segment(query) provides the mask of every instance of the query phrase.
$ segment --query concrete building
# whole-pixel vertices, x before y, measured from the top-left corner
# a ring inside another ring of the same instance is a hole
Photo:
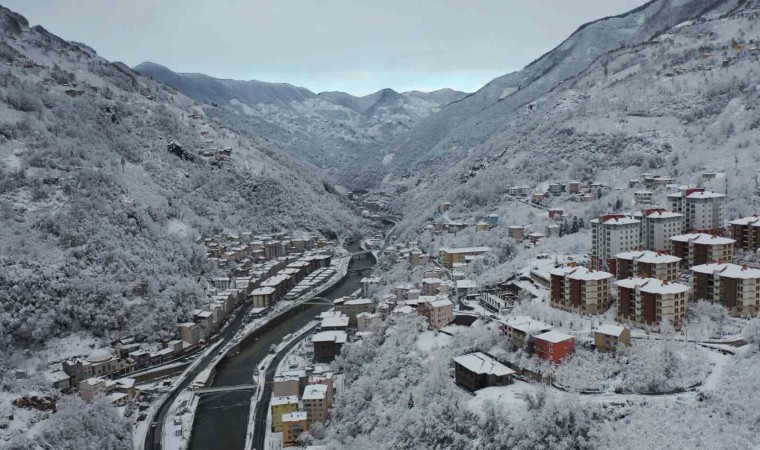
[[[645,249],[653,251],[668,251],[670,247],[670,243],[669,239],[673,236],[682,234],[683,218],[682,214],[664,210],[663,208],[653,208],[643,210],[633,216],[641,221],[640,232],[640,238],[641,244]]]
[[[492,356],[481,352],[474,353],[458,356],[453,358],[455,369],[455,378],[458,385],[472,392],[486,387],[497,386],[504,386],[512,383],[512,376],[516,372],[495,360]]]
[[[283,447],[287,447],[296,446],[298,437],[304,432],[308,430],[308,417],[307,412],[300,411],[284,414],[281,416]]]
[[[651,205],[653,198],[653,192],[648,190],[643,190],[634,192],[634,202],[637,206],[640,205]]]
[[[447,299],[437,299],[432,301],[420,302],[417,310],[419,314],[426,318],[430,329],[439,330],[445,326],[453,320],[453,303]]]
[[[200,340],[201,336],[201,332],[200,328],[197,323],[192,322],[188,322],[179,324],[178,329],[182,341],[192,345],[196,344]]]
[[[618,292],[618,302],[617,321],[626,322],[639,326],[651,326],[656,327],[665,321],[669,322],[674,328],[679,328],[687,312],[687,303],[688,287],[677,283],[673,283],[652,278],[640,278],[636,277],[620,280],[616,283]]]
[[[328,386],[323,384],[316,384],[314,385],[306,385],[302,399],[304,409],[307,413],[312,423],[317,422],[325,423],[328,413],[328,401],[327,394]]]
[[[594,344],[597,351],[604,352],[608,352],[615,351],[618,347],[630,345],[630,330],[627,328],[622,326],[610,324],[603,324],[594,329]]]
[[[290,376],[278,375],[273,378],[272,395],[276,397],[287,397],[294,396],[298,397],[300,394],[300,381],[298,376]]]
[[[514,316],[509,318],[505,321],[501,321],[500,329],[503,335],[507,336],[510,340],[513,350],[520,349],[526,349],[529,353],[533,353],[533,338],[536,336],[552,330],[552,326],[541,321],[536,320],[529,316]]]
[[[508,232],[510,237],[514,239],[519,241],[523,239],[524,239],[526,227],[522,226],[513,225],[508,227]]]
[[[614,275],[610,273],[574,265],[554,269],[550,272],[551,280],[551,306],[563,310],[589,314],[600,314],[608,308],[610,297],[610,283]]]
[[[760,216],[756,215],[730,221],[731,237],[736,241],[735,246],[737,250],[748,251],[755,251],[760,248]]]
[[[670,238],[671,244],[670,254],[682,258],[681,267],[690,267],[696,265],[712,263],[727,262],[732,261],[735,241],[733,239],[711,235],[703,233],[694,233],[675,236]]]
[[[455,264],[465,264],[469,262],[469,257],[477,257],[482,256],[491,251],[491,247],[480,246],[482,247],[454,248],[443,247],[439,249],[440,258],[439,259],[442,265],[449,269],[453,268]]]
[[[636,250],[615,255],[616,263],[616,279],[622,279],[637,276],[645,278],[655,278],[668,281],[676,281],[680,270],[681,258],[663,253],[646,250],[640,251]]]
[[[695,298],[708,300],[720,303],[725,306],[731,315],[744,317],[757,315],[760,310],[760,269],[728,263],[720,264],[713,263],[691,267],[692,277],[692,290]]]
[[[616,272],[614,255],[638,248],[640,244],[640,221],[630,216],[619,214],[606,214],[597,219],[591,220],[592,235],[591,262],[591,267],[598,270],[608,270],[612,273]]]
[[[509,188],[508,189],[508,194],[512,196],[521,197],[527,197],[531,192],[531,188],[528,186],[514,186]]]
[[[554,330],[535,336],[534,343],[536,355],[540,358],[551,362],[557,366],[566,358],[574,352],[575,345],[573,336]]]
[[[359,299],[348,299],[340,304],[336,305],[336,310],[348,316],[349,320],[349,326],[353,327],[357,327],[357,315],[364,312],[372,312],[374,308],[374,304],[372,300],[368,298],[361,298]]]
[[[364,313],[357,314],[356,318],[357,320],[357,332],[366,332],[371,331],[372,326],[377,317],[377,314],[366,312],[362,312]]]
[[[339,355],[342,347],[347,341],[347,334],[343,331],[322,331],[312,336],[312,342],[314,350],[314,362],[329,362],[334,360],[337,355]]]
[[[271,407],[272,426],[271,428],[272,432],[282,432],[282,418],[285,414],[294,412],[298,410],[299,401],[297,396],[273,396],[270,403]]]
[[[726,195],[708,191],[702,188],[682,187],[679,192],[667,195],[671,211],[683,214],[683,231],[689,233],[697,232],[712,233],[716,234],[721,233],[726,221]]]

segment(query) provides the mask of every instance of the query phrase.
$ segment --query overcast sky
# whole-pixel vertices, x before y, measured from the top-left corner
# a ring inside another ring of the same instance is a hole
[[[582,24],[601,17],[622,13],[642,4],[645,0],[237,0],[4,0],[3,5],[26,16],[32,24],[39,24],[65,39],[82,42],[94,48],[104,57],[133,66],[144,61],[156,62],[178,72],[201,72],[215,77],[291,83],[317,92],[339,90],[357,94],[366,94],[387,87],[400,91],[437,89],[445,86],[471,92],[496,77],[521,68],[557,45]]]

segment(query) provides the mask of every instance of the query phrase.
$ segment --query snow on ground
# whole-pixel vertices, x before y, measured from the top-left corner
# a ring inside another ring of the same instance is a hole
[[[517,380],[511,384],[506,386],[492,387],[482,389],[476,392],[474,396],[467,402],[467,406],[474,412],[483,415],[486,410],[484,406],[487,401],[493,401],[505,406],[507,410],[517,421],[525,411],[526,404],[524,399],[526,395],[533,393],[542,388],[541,386]]]
[[[420,335],[417,339],[416,344],[419,349],[423,351],[428,352],[436,348],[445,347],[450,341],[451,337],[444,333],[440,333],[433,331],[426,331]]]

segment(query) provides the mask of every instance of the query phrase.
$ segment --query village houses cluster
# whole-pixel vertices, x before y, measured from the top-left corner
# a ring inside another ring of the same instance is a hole
[[[205,297],[198,308],[192,311],[189,321],[178,324],[176,338],[157,343],[137,342],[131,337],[121,337],[120,325],[116,327],[114,339],[111,346],[95,349],[86,357],[64,361],[59,369],[47,375],[55,387],[62,390],[76,390],[82,398],[89,401],[100,396],[107,396],[115,405],[122,405],[140,394],[135,388],[135,380],[140,382],[174,373],[172,363],[203,348],[206,342],[220,331],[233,312],[246,302],[251,306],[250,317],[260,317],[283,300],[290,300],[322,286],[335,272],[331,265],[335,244],[315,236],[293,237],[284,232],[267,235],[256,235],[250,231],[239,234],[222,234],[202,239],[208,259],[222,275],[205,280]]]

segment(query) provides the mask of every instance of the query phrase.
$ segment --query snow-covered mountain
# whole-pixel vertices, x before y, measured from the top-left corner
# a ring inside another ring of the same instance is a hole
[[[359,225],[355,215],[330,184],[306,170],[266,140],[239,135],[209,115],[191,99],[142,76],[122,64],[106,61],[85,45],[64,40],[38,26],[30,27],[25,18],[4,8],[0,10],[0,262],[0,349],[11,342],[18,345],[41,341],[79,329],[97,333],[119,321],[136,334],[155,337],[185,318],[203,292],[198,277],[209,272],[199,237],[219,232],[301,230],[348,236]],[[231,148],[231,157],[219,156],[216,149]]]
[[[388,88],[359,98],[343,92],[325,92],[316,94],[306,89],[286,84],[218,79],[200,74],[176,73],[158,64],[146,62],[136,66],[134,70],[174,89],[201,103],[219,105],[213,113],[248,135],[263,137],[337,180],[351,184],[350,174],[342,169],[360,164],[359,155],[411,129],[421,120],[450,103],[467,95],[447,88],[430,93],[413,92],[401,94]]]

